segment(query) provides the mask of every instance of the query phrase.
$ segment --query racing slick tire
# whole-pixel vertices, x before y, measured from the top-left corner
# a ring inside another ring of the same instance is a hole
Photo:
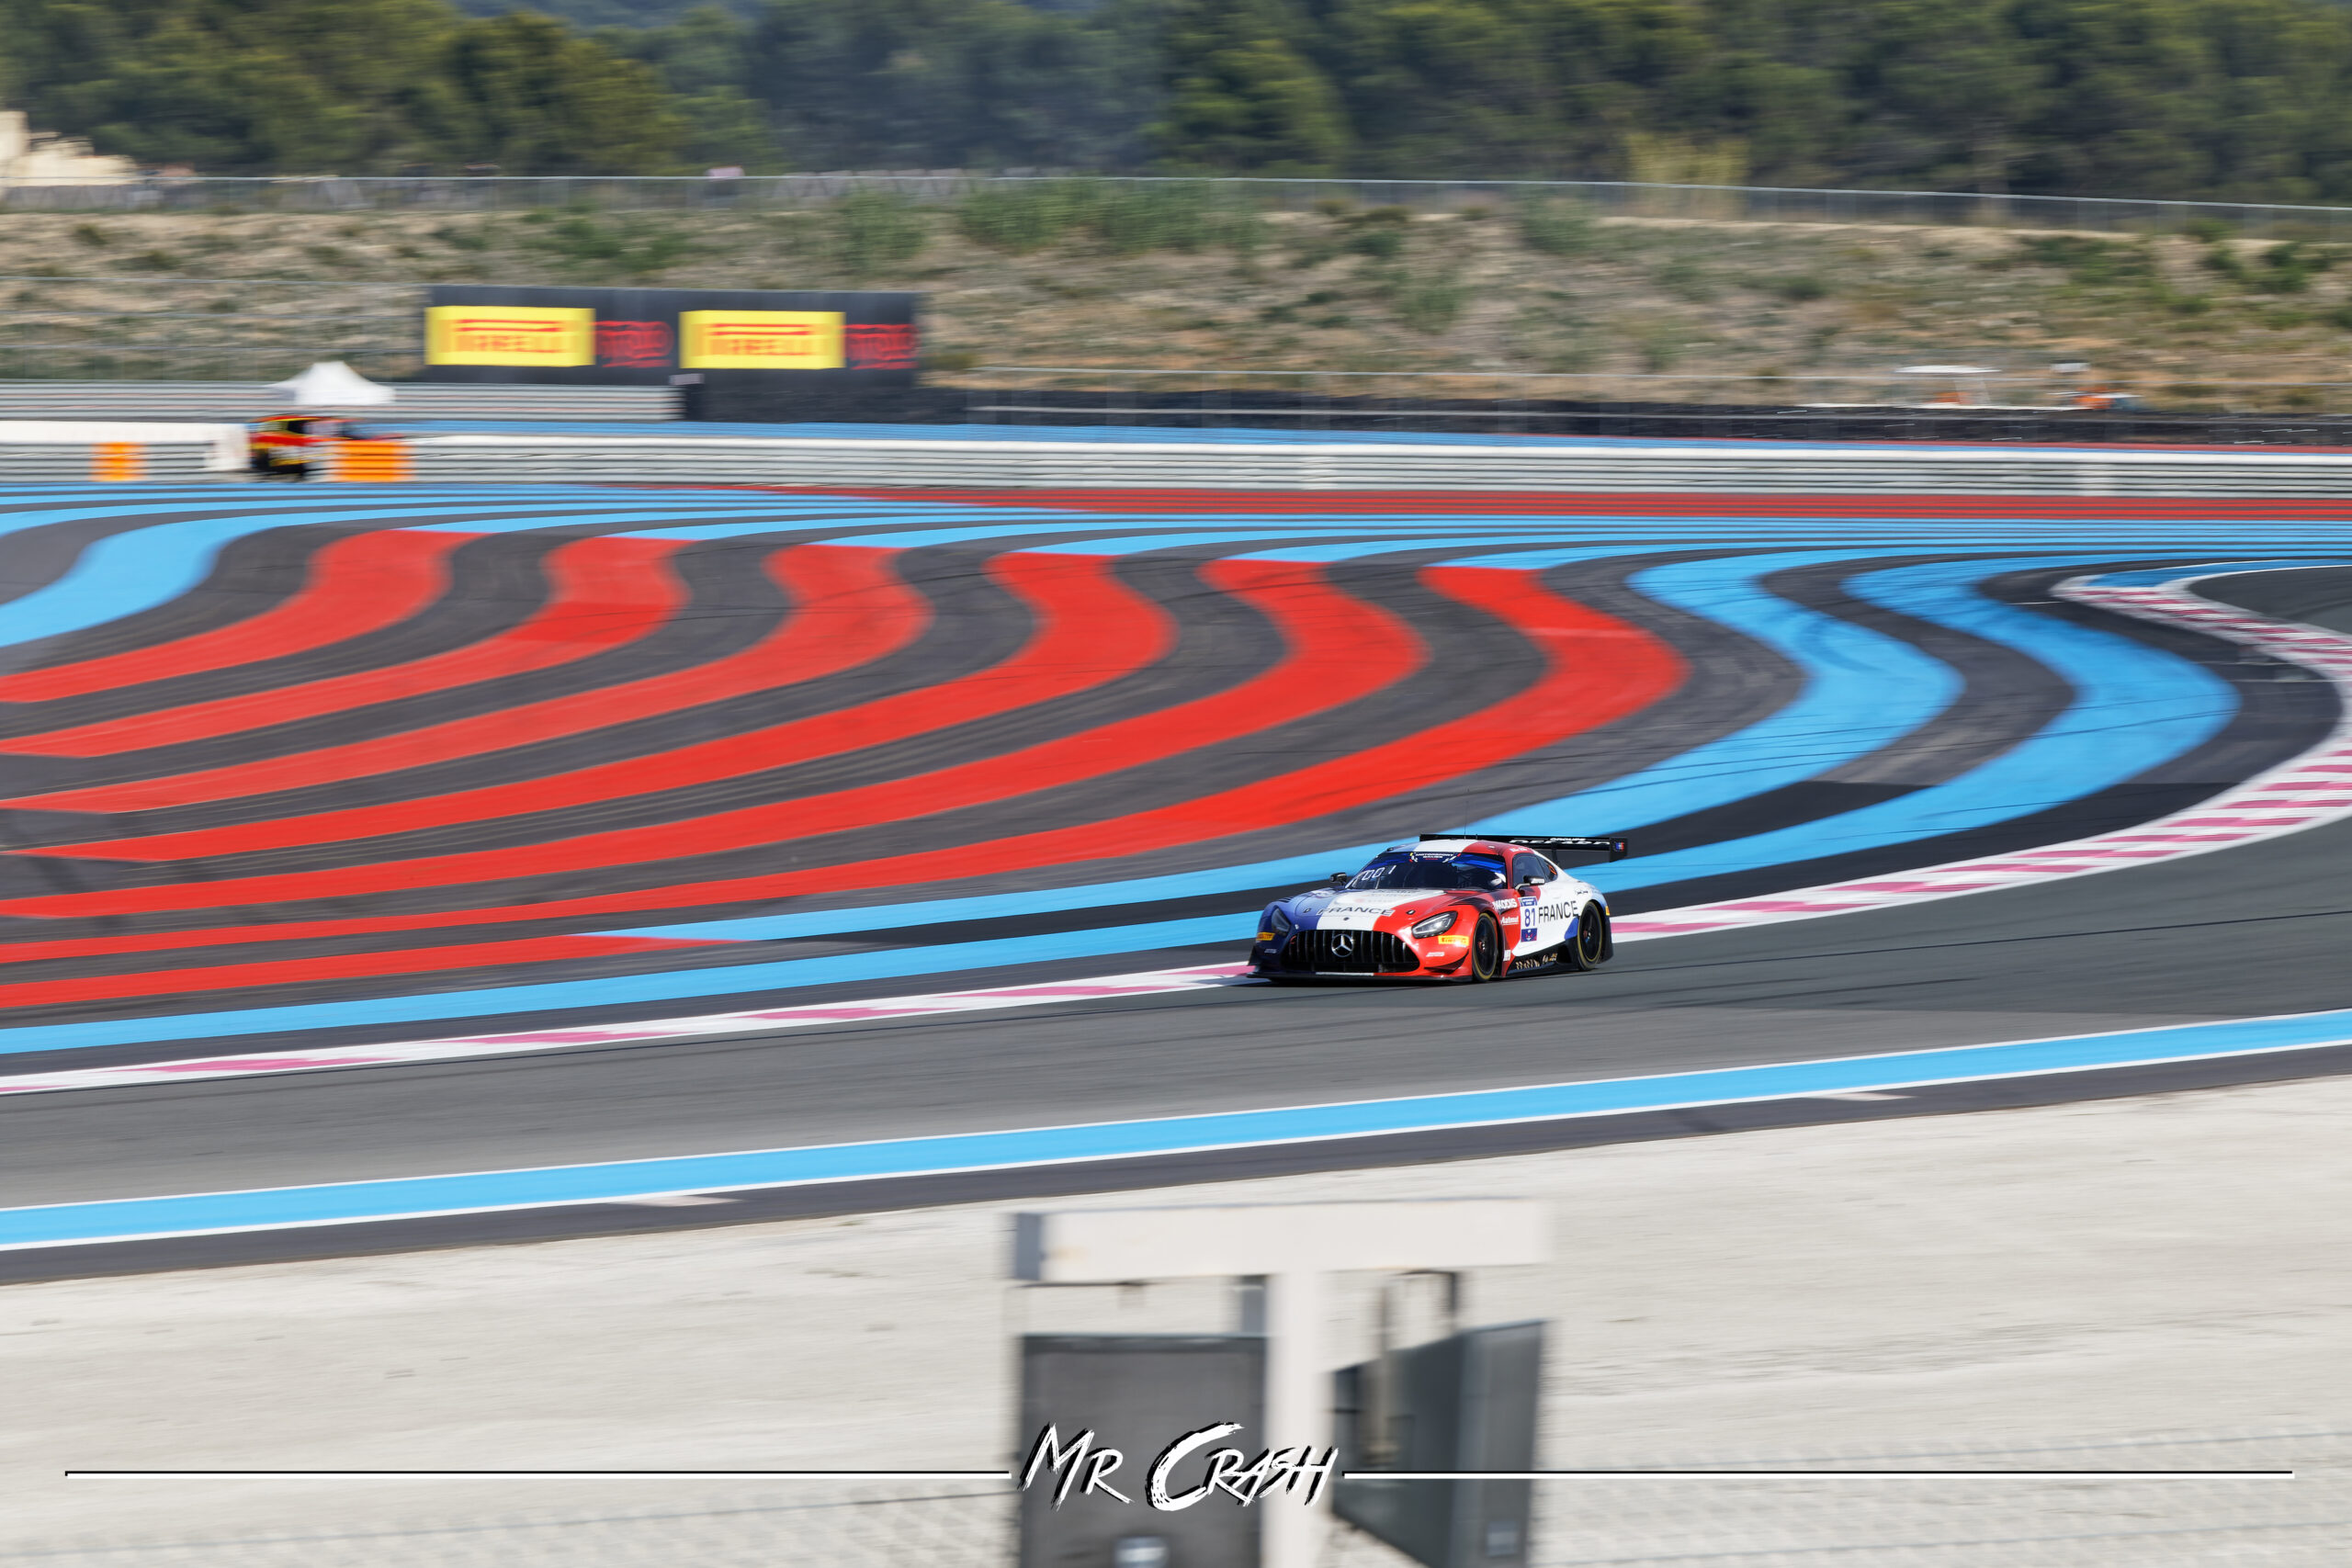
[[[1465,977],[1471,983],[1482,983],[1496,980],[1501,975],[1504,964],[1502,942],[1498,924],[1491,916],[1480,915],[1474,930],[1465,968]]]
[[[1562,945],[1557,964],[1558,971],[1564,973],[1583,973],[1596,969],[1611,956],[1613,951],[1606,911],[1597,902],[1588,904],[1579,918],[1574,936]]]

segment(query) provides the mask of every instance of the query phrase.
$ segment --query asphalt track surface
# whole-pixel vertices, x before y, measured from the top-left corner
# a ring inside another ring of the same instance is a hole
[[[865,498],[548,489],[303,503],[116,490],[27,495],[0,510],[0,767],[6,781],[0,1073],[590,1022],[1231,961],[1257,903],[1367,842],[1476,823],[1635,834],[1638,857],[1594,874],[1626,914],[1746,897],[2081,838],[2172,813],[2311,748],[2341,716],[2333,687],[2211,638],[2057,601],[2052,585],[2085,573],[2269,559],[2311,564],[2217,579],[2206,592],[2263,615],[2352,627],[2352,527],[2297,503],[1854,502],[1544,499],[1444,511],[1425,497],[1301,515],[1295,503],[1181,498],[1115,513],[1096,498]],[[1227,987],[1024,1010],[11,1099],[0,1106],[0,1208],[919,1136],[1730,1067],[2352,1007],[2352,824],[2339,821],[2233,849],[2039,886],[1630,945],[1600,975],[1532,974],[1486,987]],[[2324,1053],[1765,1109],[829,1189],[716,1209],[581,1208],[445,1221],[0,1256],[0,1277],[561,1234],[1406,1158],[2344,1070]],[[1202,931],[1179,946],[1096,940],[1127,928]]]

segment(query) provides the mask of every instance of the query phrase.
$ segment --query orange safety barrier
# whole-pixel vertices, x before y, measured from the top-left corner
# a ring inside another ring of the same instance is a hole
[[[406,441],[391,440],[345,440],[334,446],[331,478],[342,481],[368,482],[407,481],[413,477],[411,453]]]
[[[143,446],[134,442],[97,442],[93,444],[91,477],[94,481],[137,481],[144,477]]]

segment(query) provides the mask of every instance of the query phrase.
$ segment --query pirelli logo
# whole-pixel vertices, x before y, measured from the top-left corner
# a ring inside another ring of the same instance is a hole
[[[427,311],[427,362],[431,364],[555,367],[593,366],[595,362],[595,314],[592,309],[488,306],[440,306]]]
[[[809,311],[695,310],[680,313],[680,367],[690,369],[832,369],[844,367],[842,312]]]

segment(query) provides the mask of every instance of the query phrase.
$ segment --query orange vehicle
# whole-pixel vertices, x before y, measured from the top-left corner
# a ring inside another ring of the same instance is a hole
[[[326,449],[345,437],[343,420],[306,416],[272,416],[254,421],[249,431],[249,468],[257,478],[299,480],[310,478],[313,468],[327,461]]]

